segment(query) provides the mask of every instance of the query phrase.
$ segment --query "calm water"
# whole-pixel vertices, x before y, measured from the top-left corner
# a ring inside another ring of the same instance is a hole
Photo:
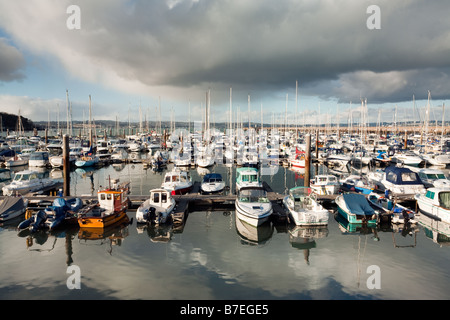
[[[171,227],[161,228],[139,228],[134,220],[130,225],[112,230],[101,238],[88,240],[75,229],[49,235],[42,232],[31,237],[27,234],[19,234],[14,228],[18,222],[0,228],[0,299],[205,299],[209,300],[232,299],[284,299],[450,299],[450,250],[446,237],[421,224],[413,231],[394,230],[389,226],[373,230],[346,230],[331,214],[328,227],[319,229],[293,228],[282,223],[249,230],[236,220],[234,209],[219,211],[195,211],[190,213],[185,226],[174,231]],[[110,166],[93,171],[76,170],[71,173],[71,195],[91,194],[101,185],[106,185],[108,177],[132,181],[132,195],[147,194],[150,189],[160,186],[164,173],[154,173],[150,170],[144,170],[140,163],[117,166]],[[303,174],[280,167],[277,173],[263,177],[276,192],[283,192],[288,188],[303,184]],[[67,272],[69,265],[79,267],[81,289],[68,289],[67,281],[71,274]],[[216,167],[213,171],[222,173],[225,180],[234,181],[234,168]],[[191,169],[193,179],[199,181],[205,172]],[[380,288],[368,288],[372,283],[380,283]],[[373,273],[371,266],[379,267],[378,272]],[[53,171],[51,175],[57,176],[61,172]],[[434,229],[448,226],[433,225]],[[133,218],[135,212],[129,212],[129,217]]]

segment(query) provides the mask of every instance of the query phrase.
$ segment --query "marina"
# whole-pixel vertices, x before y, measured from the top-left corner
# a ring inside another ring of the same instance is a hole
[[[444,217],[437,219],[419,212],[414,195],[392,193],[365,180],[365,189],[359,189],[358,179],[365,178],[390,166],[396,166],[409,177],[419,172],[397,163],[383,166],[374,161],[366,165],[350,162],[344,165],[316,157],[328,147],[325,140],[316,151],[315,135],[303,135],[297,141],[297,149],[309,144],[311,152],[304,151],[308,169],[289,165],[288,147],[280,147],[276,165],[263,162],[249,166],[220,162],[204,168],[192,160],[189,165],[176,166],[175,159],[166,158],[162,147],[161,152],[143,151],[131,158],[132,151],[126,151],[127,160],[109,159],[105,156],[96,166],[80,167],[71,162],[69,169],[48,167],[37,169],[44,177],[58,181],[57,185],[24,193],[20,197],[26,200],[26,208],[14,219],[2,222],[0,234],[2,260],[1,266],[11,277],[2,276],[0,295],[4,299],[29,297],[51,299],[244,299],[356,299],[439,299],[450,294],[445,266],[450,263],[448,252],[450,228]],[[73,265],[80,266],[82,273],[82,290],[67,290],[65,268]],[[116,223],[87,227],[89,213],[94,220],[113,208],[117,209]],[[381,268],[381,290],[372,291],[366,283],[370,275],[366,270],[375,264]],[[65,216],[65,225],[53,228],[59,199],[67,199],[70,214]],[[266,210],[267,218],[258,222],[249,221],[238,212],[238,204],[252,211]],[[226,185],[217,192],[204,192],[205,175],[209,184],[212,178]],[[122,183],[128,186],[116,206],[111,202],[118,194],[115,188]],[[14,167],[6,184],[14,179],[15,174],[28,170],[28,166]],[[358,211],[366,206],[371,218],[357,220]],[[353,206],[344,207],[338,198],[347,195]],[[32,261],[36,261],[33,272],[25,271]],[[441,165],[440,174],[448,175],[448,169]],[[191,286],[197,288],[195,296],[189,294]],[[351,218],[347,210],[353,211],[356,218]],[[83,209],[78,209],[78,202],[83,202]],[[278,270],[276,276],[267,269]],[[3,195],[2,200],[15,197]],[[63,179],[66,171],[70,179]],[[91,209],[99,203],[101,208]]]

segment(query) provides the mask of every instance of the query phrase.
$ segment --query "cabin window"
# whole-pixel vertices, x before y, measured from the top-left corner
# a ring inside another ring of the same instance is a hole
[[[395,173],[391,172],[389,172],[386,177],[387,180],[392,182],[396,182],[397,178],[397,175]]]
[[[427,190],[426,196],[427,198],[434,199],[435,193],[436,192],[428,191]]]
[[[167,194],[166,193],[162,193],[161,196],[161,201],[162,203],[166,203],[167,201]]]
[[[450,192],[442,192],[439,194],[439,198],[440,206],[446,209],[450,209]]]
[[[154,193],[153,200],[154,203],[159,203],[159,193]]]
[[[409,172],[411,173],[402,173],[402,181],[409,182],[417,181],[416,180],[416,176],[414,172]]]
[[[105,194],[101,194],[100,197],[101,200],[105,200],[106,198],[105,199]]]
[[[112,199],[111,194],[107,194],[107,200],[111,200]]]
[[[166,176],[165,178],[165,182],[170,182],[171,181],[171,177],[170,176]]]

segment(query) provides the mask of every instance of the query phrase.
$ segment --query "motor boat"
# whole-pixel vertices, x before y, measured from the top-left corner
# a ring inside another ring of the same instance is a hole
[[[87,154],[79,158],[75,161],[75,166],[78,167],[91,167],[97,165],[99,162],[100,161],[98,156],[91,154]]]
[[[39,172],[32,170],[24,170],[16,173],[11,183],[7,185],[2,188],[3,195],[9,196],[17,194],[23,195],[32,192],[36,192],[48,187],[56,186],[61,181],[40,177],[42,176]]]
[[[357,175],[350,175],[340,180],[341,185],[344,190],[351,191],[364,194],[369,194],[373,191],[374,187],[370,182],[365,176]]]
[[[238,191],[240,188],[245,187],[262,187],[262,183],[260,180],[259,176],[259,172],[257,168],[249,167],[242,167],[236,169],[236,190]]]
[[[365,224],[369,226],[376,226],[378,222],[378,213],[370,204],[366,198],[363,194],[355,193],[350,193],[346,194],[341,194],[336,197],[335,202],[338,207],[338,214],[345,218],[349,223],[354,224]]]
[[[268,221],[273,212],[272,205],[267,196],[265,189],[261,187],[243,187],[239,189],[235,202],[236,214],[241,221],[245,222],[254,227],[257,227]]]
[[[129,203],[128,195],[129,191],[129,182],[119,184],[119,179],[114,179],[108,188],[102,189],[97,192],[98,201],[91,206],[87,206],[80,210],[78,216],[78,223],[81,228],[104,228],[112,225],[120,221],[125,218]]]
[[[406,152],[401,152],[397,153],[397,151],[391,158],[391,162],[395,164],[401,164],[411,166],[418,166],[423,165],[424,161],[424,159],[413,152],[412,151],[408,151]]]
[[[165,174],[163,182],[160,187],[172,193],[172,195],[179,195],[184,194],[191,190],[193,184],[191,178],[188,173],[177,168],[175,168]]]
[[[312,179],[310,181],[310,187],[314,193],[318,194],[319,195],[333,195],[338,194],[338,193],[340,189],[340,183],[335,175],[327,175],[323,174],[325,175],[317,175]]]
[[[389,166],[383,171],[378,171],[369,173],[368,177],[370,181],[376,185],[379,189],[384,191],[388,190],[393,196],[402,197],[412,197],[417,194],[421,193],[425,193],[426,190],[424,185],[420,179],[417,173],[408,168],[404,167]]]
[[[142,203],[139,207],[136,212],[136,219],[138,223],[157,224],[162,224],[167,223],[170,219],[171,214],[175,207],[176,203],[172,196],[170,192],[164,189],[159,188],[150,190],[150,197]]]
[[[425,194],[417,194],[415,197],[417,204],[419,212],[435,220],[450,223],[450,189],[436,188],[432,187],[434,188],[429,188]]]
[[[223,191],[225,187],[225,183],[222,178],[221,174],[215,173],[207,173],[203,178],[201,185],[200,184],[201,193],[205,194],[209,194],[218,193]]]
[[[290,189],[288,195],[283,198],[283,203],[293,221],[297,225],[313,226],[318,225],[328,225],[329,211],[326,209],[316,201],[315,194],[311,192],[311,188],[305,187],[296,187]]]
[[[411,210],[397,203],[395,200],[387,198],[380,194],[373,192],[366,197],[370,203],[378,208],[384,212],[381,216],[386,216],[390,219],[393,224],[399,224],[408,222],[414,224],[418,222],[415,218],[415,213]]]
[[[425,188],[435,187],[442,188],[450,188],[450,180],[446,177],[444,172],[442,170],[430,168],[423,168],[417,171],[416,171],[419,177],[425,186]]]
[[[29,167],[45,167],[49,165],[50,164],[49,159],[49,152],[47,151],[36,151],[32,153],[31,154],[28,163]]]

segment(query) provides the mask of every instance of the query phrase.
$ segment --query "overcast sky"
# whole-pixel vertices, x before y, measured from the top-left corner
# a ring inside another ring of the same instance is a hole
[[[20,108],[22,114],[34,120],[65,119],[67,103],[66,94],[67,89],[75,119],[87,118],[89,94],[92,98],[93,116],[97,119],[139,120],[139,106],[146,117],[153,118],[160,103],[164,119],[187,120],[190,112],[192,120],[200,120],[207,90],[211,91],[211,106],[216,122],[228,119],[231,86],[233,111],[246,112],[242,119],[247,120],[249,95],[252,120],[259,121],[262,107],[265,122],[283,118],[287,106],[290,120],[296,110],[301,114],[321,114],[321,121],[335,121],[337,110],[343,119],[366,98],[371,118],[375,120],[380,108],[385,119],[392,119],[392,111],[398,108],[400,120],[411,114],[415,102],[418,111],[426,105],[429,90],[435,112],[441,110],[450,92],[450,20],[448,16],[450,5],[448,1],[399,0],[395,1],[317,0],[159,0],[82,0],[78,1],[50,0],[0,0],[0,111],[15,113]],[[75,17],[66,10],[72,3],[80,8],[80,29],[69,30],[66,23]],[[366,11],[371,4],[380,7],[380,29],[369,29],[366,22],[377,17]]]

